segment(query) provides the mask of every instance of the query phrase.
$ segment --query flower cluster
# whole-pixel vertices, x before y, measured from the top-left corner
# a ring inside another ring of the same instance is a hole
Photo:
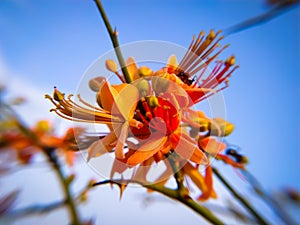
[[[75,151],[79,150],[75,138],[75,132],[78,135],[84,131],[82,128],[71,128],[67,130],[63,136],[59,137],[54,135],[53,128],[50,123],[50,122],[46,120],[38,121],[35,126],[29,130],[25,130],[20,124],[14,124],[18,122],[12,122],[14,126],[10,125],[9,127],[5,126],[1,127],[0,132],[0,148],[3,152],[6,149],[10,151],[14,150],[16,157],[18,161],[24,164],[29,164],[32,160],[35,154],[39,152],[42,149],[57,149],[60,154],[65,157],[65,161],[69,166],[73,165],[75,157]]]
[[[181,173],[184,178],[188,177],[201,190],[198,200],[205,200],[216,196],[213,186],[212,171],[209,159],[213,157],[240,169],[244,167],[244,162],[222,153],[226,148],[226,144],[219,140],[228,135],[235,129],[232,124],[221,118],[209,118],[201,111],[193,110],[191,107],[227,87],[229,78],[236,68],[234,55],[222,62],[216,59],[227,46],[220,47],[219,41],[224,37],[219,37],[219,32],[210,31],[207,37],[203,32],[199,33],[198,37],[194,37],[185,55],[179,63],[174,55],[170,57],[166,66],[156,72],[145,66],[139,67],[131,56],[128,60],[126,68],[130,76],[132,83],[126,83],[123,75],[119,73],[117,64],[112,60],[106,60],[106,68],[120,78],[122,84],[111,84],[109,80],[103,77],[97,77],[91,80],[89,84],[91,89],[96,92],[97,107],[86,102],[78,95],[81,105],[71,99],[72,96],[65,97],[56,87],[53,96],[46,95],[55,106],[53,110],[61,117],[74,121],[106,124],[110,131],[107,135],[102,136],[88,147],[88,160],[105,154],[114,153],[114,163],[111,170],[111,178],[116,173],[121,173],[130,168],[136,168],[132,179],[141,179],[147,181],[147,174],[152,165],[156,163],[164,163],[166,170],[155,180],[163,186],[174,173]],[[203,175],[199,169],[200,165],[206,168]]]

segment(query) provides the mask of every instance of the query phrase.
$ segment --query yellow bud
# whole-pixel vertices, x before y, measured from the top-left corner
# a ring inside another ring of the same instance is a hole
[[[102,84],[106,79],[103,77],[97,77],[93,79],[92,78],[89,82],[89,85],[90,89],[96,92],[99,92],[100,88],[102,85]]]
[[[158,100],[156,96],[149,96],[151,97],[147,98],[147,101],[148,105],[152,108],[156,107],[158,104]]]
[[[40,120],[42,121],[38,121],[35,127],[35,130],[39,131],[45,133],[43,132],[48,132],[51,128],[51,126],[49,122],[50,121],[44,120]]]
[[[204,132],[208,130],[209,122],[207,119],[203,118],[198,118],[198,121],[197,121],[200,127],[199,126],[199,131],[202,132]]]
[[[140,76],[152,76],[154,72],[149,68],[145,66],[141,66],[138,70]]]
[[[227,136],[232,133],[234,129],[234,125],[231,123],[221,118],[215,118],[212,120],[214,121],[209,123],[210,134],[214,136]]]
[[[248,157],[247,157],[243,155],[242,157],[241,155],[240,163],[247,164],[249,163],[249,161]]]
[[[143,79],[139,81],[137,85],[137,87],[139,91],[141,97],[144,97],[148,95],[150,91],[150,86],[148,81],[144,79]]]
[[[116,62],[114,60],[108,59],[110,60],[106,60],[105,65],[108,70],[115,73],[118,71],[118,67]]]
[[[235,57],[233,56],[231,56],[225,61],[225,65],[227,65],[231,66],[235,64]]]

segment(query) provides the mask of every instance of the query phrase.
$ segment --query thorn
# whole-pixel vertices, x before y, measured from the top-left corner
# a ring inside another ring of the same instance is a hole
[[[113,34],[117,37],[119,35],[116,27],[115,26]]]

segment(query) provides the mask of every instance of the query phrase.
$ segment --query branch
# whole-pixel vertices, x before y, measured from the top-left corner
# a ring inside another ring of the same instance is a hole
[[[131,83],[132,81],[132,80],[128,72],[125,61],[122,54],[121,50],[119,46],[118,38],[117,37],[118,35],[115,29],[114,31],[111,26],[108,18],[105,12],[101,2],[100,0],[95,0],[95,2],[103,20],[106,28],[109,34],[111,40],[117,57],[120,65],[121,67],[122,72],[127,83]]]
[[[284,209],[270,194],[266,193],[266,192],[262,186],[250,172],[246,170],[242,170],[243,173],[249,182],[256,194],[260,196],[277,214],[286,224],[296,224],[295,220],[294,222],[293,220]]]
[[[171,189],[163,186],[151,183],[144,183],[140,181],[132,180],[114,179],[116,180],[107,180],[99,182],[94,184],[94,186],[98,186],[108,184],[118,184],[116,185],[123,184],[128,185],[129,183],[133,183],[138,184],[146,188],[160,193],[174,200],[176,200],[180,202],[188,207],[203,217],[208,221],[213,224],[218,225],[223,225],[224,223],[212,214],[210,210],[209,210],[203,206],[200,205],[190,197],[180,195],[180,193],[176,190]]]
[[[219,172],[216,168],[213,168],[213,171],[214,173],[219,179],[227,188],[238,201],[247,208],[256,219],[258,223],[264,225],[268,225],[268,221],[267,223],[256,211],[245,198],[244,198],[234,190],[234,189],[225,179]]]
[[[1,219],[9,218],[13,218],[16,219],[22,217],[23,217],[34,214],[42,214],[47,213],[54,210],[64,206],[66,203],[66,201],[58,201],[50,204],[44,205],[35,205],[27,207],[13,211],[10,212],[0,216]]]
[[[275,18],[277,16],[284,12],[284,11],[292,8],[292,6],[296,6],[296,4],[300,2],[299,0],[292,1],[288,0],[279,3],[273,7],[273,8],[266,12],[260,15],[251,18],[234,25],[224,30],[224,34],[229,35],[234,34],[232,33],[237,33],[244,30],[252,27],[257,26],[270,20]]]

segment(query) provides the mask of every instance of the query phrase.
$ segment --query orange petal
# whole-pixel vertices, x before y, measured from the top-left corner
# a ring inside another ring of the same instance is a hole
[[[140,181],[146,181],[146,178],[147,174],[149,171],[151,167],[151,165],[153,162],[153,158],[148,158],[150,159],[145,160],[138,168],[134,174],[132,178],[133,180]]]
[[[134,166],[148,159],[161,149],[161,148],[165,143],[167,141],[167,137],[165,136],[155,138],[155,136],[152,138],[155,140],[150,140],[139,148],[128,160],[127,163],[132,166]]]
[[[122,126],[120,134],[118,137],[118,140],[116,146],[115,154],[117,158],[123,159],[124,157],[124,153],[123,151],[124,145],[128,136],[128,131],[129,127],[128,122],[125,122]]]
[[[204,153],[198,149],[198,148],[195,141],[187,135],[183,134],[181,134],[179,141],[177,145],[174,149],[178,155],[179,154],[183,159],[187,160],[191,160],[196,163],[198,164],[203,163],[207,163],[207,159]],[[171,135],[174,136],[175,134]]]
[[[203,192],[207,192],[207,187],[205,182],[205,178],[203,176],[199,171],[198,168],[194,167],[192,164],[188,163],[186,163],[183,168],[184,173],[188,175],[196,186]]]
[[[119,92],[117,96],[115,96],[115,102],[117,109],[117,111],[119,111],[125,120],[129,120],[133,118],[135,109],[136,109],[137,103],[138,103],[139,93],[138,89],[134,86],[129,84],[122,84],[122,88],[119,89]],[[114,110],[114,109],[115,108],[111,109]]]
[[[103,80],[103,84],[100,90],[97,95],[97,98],[99,98],[101,103],[101,107],[106,110],[110,112],[112,111],[112,107],[114,104],[115,100],[115,96],[119,95],[118,94],[117,90],[114,89],[110,84],[108,80],[105,80],[104,82]],[[115,114],[119,114],[119,112],[115,112]]]
[[[220,152],[226,149],[226,144],[217,140],[214,138],[207,137],[207,138],[202,139],[198,142],[200,147],[205,151],[212,155],[216,155]]]
[[[233,160],[229,157],[225,155],[219,154],[218,153],[217,158],[219,158],[225,162],[225,163],[237,168],[244,169],[245,169],[245,165],[241,163],[239,163]]]
[[[76,155],[74,151],[68,150],[64,150],[66,151],[65,154],[66,162],[69,166],[73,166],[74,165],[75,157]]]
[[[124,172],[128,167],[129,169],[129,167],[126,162],[127,160],[135,151],[131,150],[130,150],[125,154],[125,158],[123,159],[119,159],[115,158],[111,171],[110,175],[110,179],[113,179],[113,177],[116,172],[120,174]]]
[[[126,62],[126,66],[129,74],[132,80],[133,81],[138,79],[139,78],[139,74],[137,65],[133,57],[129,57]]]
[[[113,143],[116,139],[117,138],[115,134],[116,133],[111,132],[105,137],[104,138],[94,142],[88,149],[88,155],[87,160],[88,162],[91,158],[100,156],[106,153],[111,151],[113,147],[114,146],[109,146],[109,144]]]
[[[217,194],[215,192],[213,195],[214,190],[213,189],[213,177],[212,168],[209,164],[206,168],[205,175],[205,183],[207,187],[207,191],[202,193],[202,195],[198,197],[198,199],[196,200],[203,201],[207,200],[211,197]]]

